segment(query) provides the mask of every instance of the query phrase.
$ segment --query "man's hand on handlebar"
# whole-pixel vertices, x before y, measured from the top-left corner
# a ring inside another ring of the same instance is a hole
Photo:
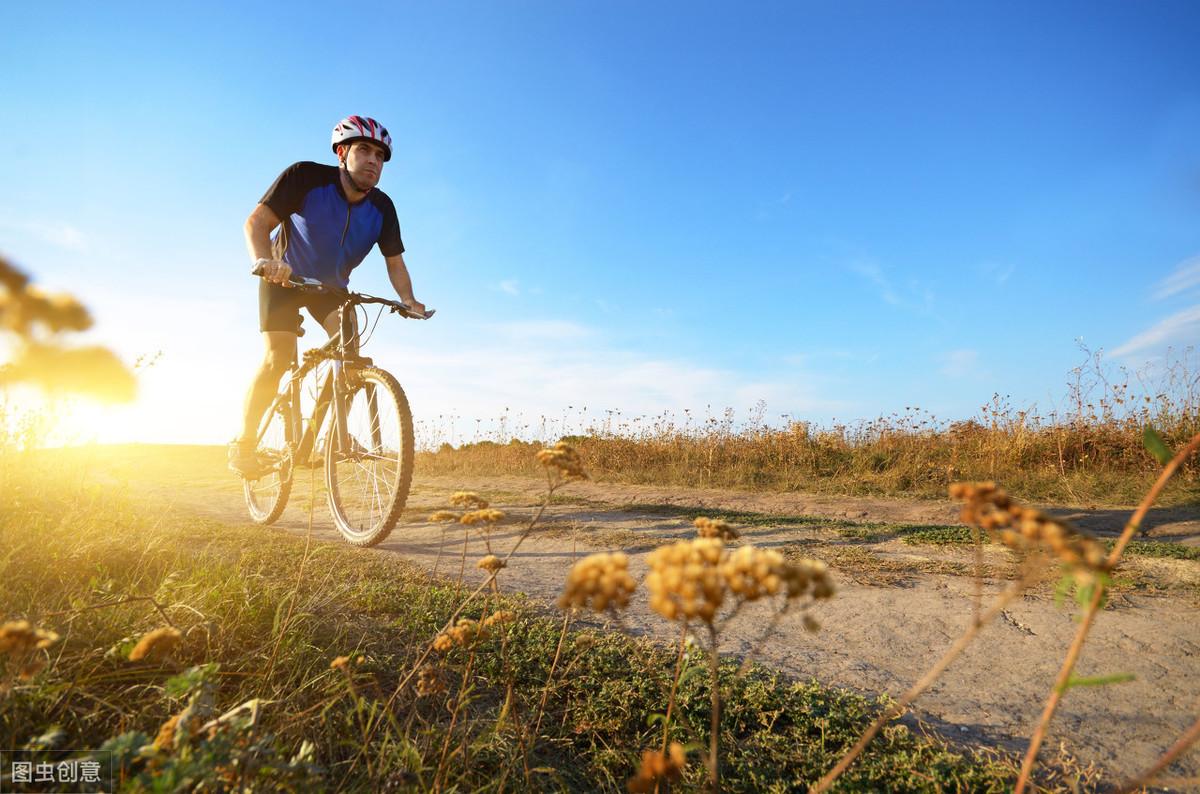
[[[256,275],[260,275],[269,282],[288,287],[294,286],[289,282],[292,272],[291,266],[282,260],[266,259],[260,259],[256,261],[254,271]]]
[[[422,302],[418,301],[414,298],[410,300],[403,300],[403,302],[409,309],[412,314],[420,315],[424,315],[427,311],[425,306]]]

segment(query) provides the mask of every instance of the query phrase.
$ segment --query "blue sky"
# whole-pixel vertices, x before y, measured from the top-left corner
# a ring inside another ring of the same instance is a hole
[[[260,353],[254,288],[240,226],[262,192],[284,166],[302,158],[332,163],[328,131],[344,114],[371,114],[390,128],[398,148],[380,183],[397,205],[417,296],[440,312],[431,323],[384,322],[372,353],[401,377],[419,417],[492,418],[507,408],[530,419],[588,406],[591,414],[746,409],[765,399],[768,413],[816,420],[869,418],[916,404],[946,418],[969,416],[996,391],[1047,412],[1064,398],[1067,374],[1081,359],[1076,338],[1134,368],[1200,339],[1200,7],[1193,3],[676,3],[550,2],[399,4],[49,4],[7,4],[0,12],[0,116],[11,155],[0,172],[0,248],[48,286],[75,291],[93,306],[99,322],[93,335],[129,357],[160,350],[163,358],[145,375],[141,400],[102,437],[218,442],[234,434],[243,389]],[[382,259],[373,253],[351,280],[359,290],[388,294]]]

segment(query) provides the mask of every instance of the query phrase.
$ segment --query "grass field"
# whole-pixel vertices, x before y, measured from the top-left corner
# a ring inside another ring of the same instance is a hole
[[[101,487],[85,485],[69,465],[22,465],[11,455],[3,466],[6,501],[0,509],[0,614],[59,635],[44,653],[45,667],[25,680],[8,660],[0,721],[0,747],[21,747],[41,736],[45,745],[114,751],[124,791],[244,785],[283,790],[623,790],[644,751],[657,743],[677,658],[662,644],[584,630],[559,635],[564,623],[513,594],[473,602],[462,614],[476,620],[506,609],[514,615],[486,640],[450,653],[414,687],[398,686],[414,670],[422,648],[464,601],[463,590],[387,555],[197,518],[162,520],[162,512]],[[740,676],[731,661],[721,667],[723,774],[727,791],[787,791],[819,777],[876,714],[882,703],[816,683],[789,681],[760,666]],[[839,783],[842,790],[935,791],[1002,791],[1012,785],[1014,761],[997,753],[957,750],[893,723]],[[685,673],[680,680],[671,737],[690,747],[710,720],[708,678]],[[169,651],[134,662],[128,658],[141,636],[166,625],[181,633]],[[696,788],[705,774],[694,748],[679,787]],[[218,727],[190,734],[205,722],[244,705]],[[684,663],[704,667],[698,648]],[[1067,791],[1052,771],[1045,782]]]
[[[732,411],[703,419],[670,415],[621,418],[618,413],[597,422],[583,415],[557,423],[590,462],[593,475],[603,481],[861,495],[898,495],[943,499],[951,482],[993,480],[1003,482],[1010,493],[1027,501],[1061,504],[1128,505],[1136,503],[1156,479],[1159,464],[1143,445],[1145,428],[1153,426],[1172,450],[1200,431],[1200,395],[1192,370],[1182,364],[1171,368],[1159,388],[1135,390],[1132,374],[1110,368],[1096,357],[1073,373],[1070,410],[1048,415],[1014,407],[998,396],[971,418],[946,422],[915,407],[869,421],[821,426],[802,421],[768,424],[760,412],[737,424]],[[545,419],[535,427],[504,415],[493,423],[493,429],[456,446],[446,442],[447,430],[434,422],[424,422],[422,470],[439,474],[535,472],[532,451],[548,436]],[[1200,483],[1195,465],[1188,461],[1162,494],[1160,504],[1200,504]]]

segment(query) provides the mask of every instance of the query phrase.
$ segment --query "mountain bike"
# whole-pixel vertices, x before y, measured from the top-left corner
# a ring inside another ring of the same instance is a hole
[[[360,354],[363,341],[357,319],[358,308],[374,304],[381,306],[376,324],[385,310],[412,319],[429,319],[435,311],[419,313],[399,302],[330,287],[314,280],[292,277],[292,288],[303,291],[326,292],[345,297],[337,310],[339,332],[321,347],[306,351],[301,362],[294,354],[289,373],[260,423],[257,438],[258,478],[243,480],[244,498],[253,522],[270,525],[281,516],[290,495],[297,468],[323,466],[328,505],[336,527],[350,544],[371,547],[388,537],[406,503],[413,473],[414,443],[412,416],[406,397],[396,378]]]

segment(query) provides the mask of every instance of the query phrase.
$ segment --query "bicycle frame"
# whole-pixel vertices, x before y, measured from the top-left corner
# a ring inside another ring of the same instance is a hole
[[[265,413],[258,432],[257,443],[261,444],[272,415],[276,410],[285,409],[285,439],[296,462],[311,460],[319,433],[332,406],[332,438],[327,437],[327,443],[335,443],[337,452],[349,450],[350,443],[346,428],[348,371],[373,364],[372,360],[359,355],[353,304],[348,300],[339,307],[339,332],[316,351],[315,361],[300,365],[294,352],[287,388],[280,390]],[[304,376],[328,359],[332,365],[319,385],[313,410],[306,427],[301,430],[304,419],[301,409],[301,386]],[[367,389],[368,410],[373,417],[377,413],[376,398],[373,389]],[[373,422],[372,443],[377,446],[381,443],[378,422]]]

